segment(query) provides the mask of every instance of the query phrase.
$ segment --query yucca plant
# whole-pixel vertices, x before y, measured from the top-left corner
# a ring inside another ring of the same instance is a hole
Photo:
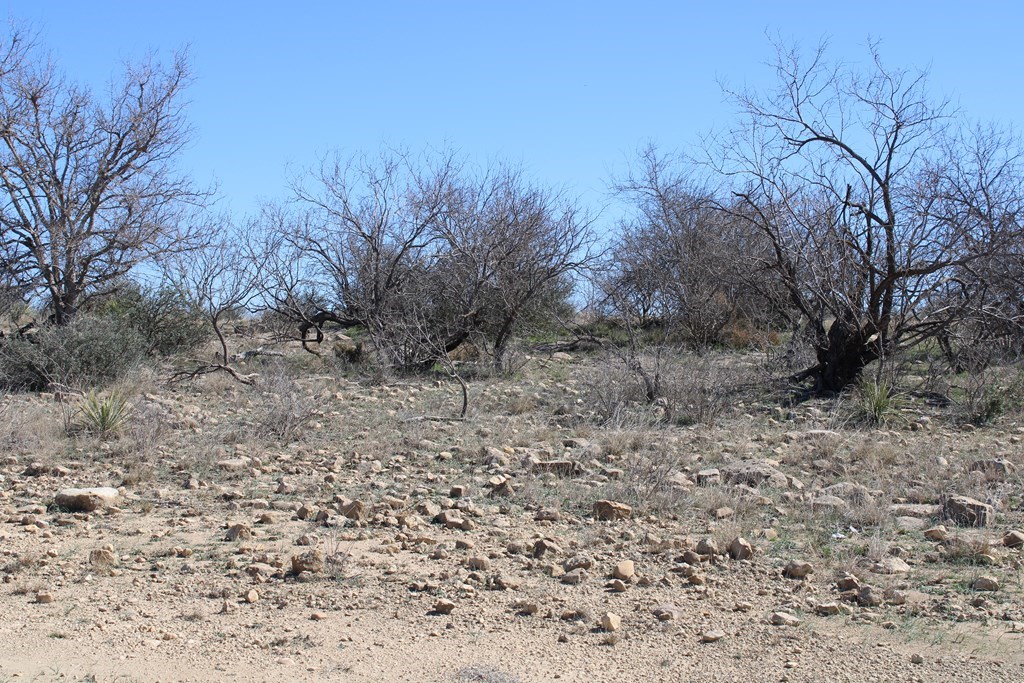
[[[875,378],[870,379],[862,379],[853,392],[855,418],[859,421],[876,426],[884,426],[901,417],[901,410],[904,405],[904,398],[895,385],[888,381]]]
[[[86,394],[82,399],[75,424],[77,431],[87,432],[102,438],[107,438],[117,435],[125,426],[132,412],[132,408],[126,396],[119,392],[115,391],[103,396],[94,390]]]

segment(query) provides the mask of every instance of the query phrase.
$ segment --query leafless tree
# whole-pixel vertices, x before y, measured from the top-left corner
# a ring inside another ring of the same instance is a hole
[[[104,98],[68,80],[47,58],[40,56],[23,33],[13,28],[0,42],[0,262],[24,290],[44,300],[57,324],[67,324],[90,297],[105,294],[137,266],[192,246],[195,233],[183,216],[182,206],[201,203],[207,196],[174,170],[174,162],[189,138],[183,94],[191,79],[186,58],[178,54],[167,66],[148,60],[128,67]]]
[[[725,342],[726,327],[768,329],[777,322],[778,280],[763,267],[763,256],[771,244],[749,226],[718,210],[714,198],[686,162],[648,146],[640,155],[637,167],[615,188],[633,210],[622,224],[600,283],[604,309],[631,328],[649,330],[657,325],[670,336],[700,348]]]
[[[193,361],[194,367],[177,373],[171,379],[178,380],[218,372],[223,372],[246,384],[252,384],[252,378],[240,374],[231,364],[232,356],[229,349],[225,323],[243,313],[256,294],[255,283],[260,277],[253,261],[248,258],[243,246],[249,242],[247,235],[233,228],[226,218],[211,218],[203,230],[207,240],[203,246],[177,258],[168,264],[168,277],[180,294],[195,304],[211,327],[219,343],[219,356],[216,362]]]
[[[1016,140],[990,128],[966,135],[947,103],[929,100],[924,73],[887,68],[872,47],[870,65],[863,72],[828,60],[822,46],[805,61],[799,50],[779,47],[775,64],[779,87],[767,93],[730,92],[743,114],[742,122],[710,149],[709,163],[722,174],[728,195],[719,197],[719,208],[760,232],[773,246],[763,265],[773,269],[787,293],[792,308],[812,338],[818,361],[793,379],[814,378],[819,389],[837,390],[855,381],[866,364],[946,330],[958,313],[955,303],[938,296],[958,270],[1004,248],[1006,241],[1019,227],[1020,153]]]
[[[455,314],[490,347],[495,369],[507,372],[511,342],[533,324],[557,319],[573,288],[572,278],[581,274],[600,255],[596,249],[591,216],[581,209],[577,202],[563,193],[529,182],[520,168],[496,164],[477,177],[464,178],[450,197],[447,210],[441,213],[437,222],[439,235],[444,242],[451,275],[444,298],[458,303]]]
[[[298,218],[282,234],[283,243],[294,252],[292,260],[304,264],[301,269],[330,294],[334,305],[321,309],[337,319],[366,328],[383,365],[407,365],[412,359],[403,355],[401,346],[394,345],[389,329],[399,316],[406,298],[417,295],[410,288],[415,279],[412,275],[435,257],[439,243],[431,227],[443,208],[456,165],[451,154],[442,154],[423,161],[399,152],[384,152],[376,158],[362,156],[349,160],[336,156],[323,162],[316,172],[293,187],[300,210],[291,214]],[[305,315],[312,321],[317,312]]]
[[[294,188],[296,200],[291,207],[267,207],[262,218],[263,246],[253,257],[264,273],[262,304],[296,322],[305,342],[322,340],[321,326],[327,322],[364,328],[369,337],[380,367],[409,369],[431,367],[472,338],[491,350],[496,367],[506,367],[511,340],[546,308],[567,298],[570,278],[592,258],[590,219],[562,194],[528,183],[520,170],[498,164],[474,174],[449,151],[421,158],[389,151],[376,158],[331,159]]]

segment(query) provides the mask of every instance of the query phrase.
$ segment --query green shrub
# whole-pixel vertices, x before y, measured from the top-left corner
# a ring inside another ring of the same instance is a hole
[[[116,294],[103,300],[95,309],[95,313],[103,317],[116,317],[138,332],[145,342],[147,355],[165,356],[195,348],[211,337],[210,327],[197,307],[176,291],[166,288],[155,289],[142,287],[134,283],[128,283],[120,288]]]
[[[83,314],[66,326],[45,326],[29,337],[17,337],[0,340],[0,385],[8,389],[25,389],[39,391],[54,387],[65,387],[78,390],[107,385],[143,363],[147,350],[146,341],[142,335],[119,318],[109,316],[101,317]]]

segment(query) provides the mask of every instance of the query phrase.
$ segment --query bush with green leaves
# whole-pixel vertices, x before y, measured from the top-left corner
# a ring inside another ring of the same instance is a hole
[[[0,385],[7,389],[36,391],[64,388],[78,390],[104,386],[122,377],[145,361],[148,344],[142,334],[117,317],[80,314],[72,323],[63,326],[47,325],[31,335],[0,340]]]
[[[170,288],[147,288],[131,282],[118,289],[116,294],[109,297],[96,307],[95,314],[116,317],[138,332],[145,341],[147,354],[153,356],[165,356],[195,348],[210,338],[211,329],[197,306],[180,293]]]

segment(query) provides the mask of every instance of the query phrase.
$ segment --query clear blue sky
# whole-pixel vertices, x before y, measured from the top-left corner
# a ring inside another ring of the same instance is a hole
[[[868,38],[880,40],[887,64],[930,68],[932,91],[950,96],[974,117],[1016,124],[1024,110],[1024,4],[1013,2],[697,2],[444,2],[304,2],[3,0],[10,17],[31,24],[71,78],[99,84],[119,72],[121,62],[188,46],[198,81],[190,91],[190,118],[198,136],[181,163],[201,180],[218,180],[225,207],[240,215],[254,208],[259,199],[283,196],[289,169],[310,166],[325,150],[374,150],[384,142],[416,149],[449,144],[479,162],[499,156],[521,162],[536,179],[566,188],[599,206],[611,176],[622,172],[635,150],[650,140],[667,149],[691,146],[702,132],[727,121],[733,113],[717,82],[758,87],[770,74],[763,64],[773,54],[766,33],[797,40],[809,47],[829,36],[834,56],[863,62]]]

